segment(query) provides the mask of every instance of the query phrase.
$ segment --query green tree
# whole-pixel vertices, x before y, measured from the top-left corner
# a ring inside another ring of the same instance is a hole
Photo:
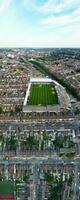
[[[15,108],[15,112],[18,113],[20,113],[21,109],[19,105],[18,107],[16,104]]]
[[[1,106],[0,108],[0,114],[4,113],[3,112],[3,110]]]

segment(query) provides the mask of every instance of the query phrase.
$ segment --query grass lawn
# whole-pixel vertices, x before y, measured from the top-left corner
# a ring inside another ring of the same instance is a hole
[[[58,99],[56,91],[54,86],[50,84],[32,84],[30,91],[30,94],[28,100],[28,105],[43,105],[41,106],[51,105],[58,104]]]
[[[4,181],[0,182],[0,194],[4,194],[2,195],[9,194],[14,194],[14,186],[12,182],[10,181]]]

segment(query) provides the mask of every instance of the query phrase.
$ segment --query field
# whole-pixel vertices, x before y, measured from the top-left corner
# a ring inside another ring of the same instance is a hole
[[[8,194],[14,194],[14,187],[12,182],[7,181],[4,181],[0,182],[0,195],[2,194],[6,195],[5,194],[7,195]]]
[[[41,106],[42,104],[42,106],[51,105],[58,104],[58,99],[55,88],[53,85],[49,84],[32,84],[30,91],[30,94],[28,100],[28,105],[37,105]]]

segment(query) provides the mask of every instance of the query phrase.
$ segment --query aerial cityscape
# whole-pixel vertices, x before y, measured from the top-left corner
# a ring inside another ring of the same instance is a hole
[[[0,49],[0,199],[31,200],[80,200],[80,91],[80,49],[29,49],[25,48],[17,49],[8,49]]]
[[[80,0],[10,0],[0,0],[0,200],[80,200]]]

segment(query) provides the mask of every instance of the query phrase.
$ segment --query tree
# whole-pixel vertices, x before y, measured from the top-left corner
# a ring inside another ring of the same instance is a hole
[[[7,147],[11,150],[16,150],[17,145],[17,141],[15,140],[14,136],[10,136],[12,137],[7,139],[7,144],[6,142]]]
[[[55,149],[59,149],[63,147],[63,143],[64,141],[62,136],[57,136],[57,134],[53,143],[55,145]]]
[[[0,108],[0,114],[4,113],[3,112],[3,110],[1,106]]]
[[[18,107],[16,104],[15,108],[15,112],[18,113],[22,110],[21,109],[19,105]]]
[[[10,110],[10,116],[13,116],[14,114],[13,110]]]

